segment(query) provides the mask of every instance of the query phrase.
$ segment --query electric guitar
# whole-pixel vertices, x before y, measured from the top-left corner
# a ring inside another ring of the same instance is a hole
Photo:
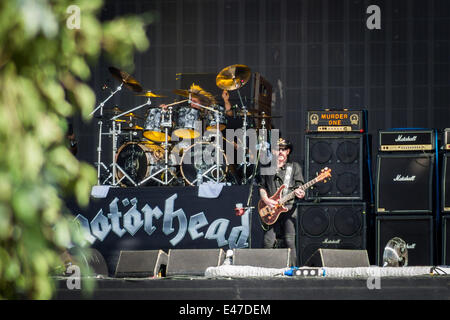
[[[270,197],[272,199],[278,202],[275,206],[271,208],[267,205],[261,199],[258,203],[258,211],[261,219],[266,225],[270,225],[274,224],[277,220],[280,214],[289,210],[283,204],[295,197],[295,191],[299,189],[305,190],[317,183],[323,180],[326,184],[326,178],[331,177],[331,169],[327,168],[322,169],[320,174],[315,178],[308,182],[302,185],[287,195],[281,198],[281,191],[287,186],[283,184],[274,195]]]

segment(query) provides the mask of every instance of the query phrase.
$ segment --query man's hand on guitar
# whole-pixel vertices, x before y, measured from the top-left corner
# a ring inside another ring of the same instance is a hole
[[[295,193],[295,196],[300,199],[303,199],[305,196],[305,191],[303,189],[297,188],[299,189],[296,189],[294,193]]]
[[[272,199],[268,197],[264,197],[263,199],[262,197],[263,202],[268,206],[271,208],[275,207],[278,203],[277,201]]]

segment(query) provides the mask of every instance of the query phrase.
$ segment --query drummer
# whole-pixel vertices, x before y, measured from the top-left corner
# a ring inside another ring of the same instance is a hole
[[[206,109],[205,109],[200,106],[198,106],[198,104],[209,107],[210,105],[214,105],[216,102],[214,96],[210,93],[204,90],[199,86],[193,83],[188,91],[188,94],[190,94],[190,105],[191,107],[201,111],[202,113],[206,111]],[[166,104],[161,104],[160,107],[164,109],[168,109]]]

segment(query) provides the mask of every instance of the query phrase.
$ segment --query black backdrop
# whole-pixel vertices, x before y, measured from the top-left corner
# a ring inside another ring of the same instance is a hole
[[[170,102],[177,97],[171,92],[176,86],[176,72],[218,72],[226,66],[239,63],[247,65],[255,72],[259,72],[272,83],[274,92],[272,113],[282,115],[282,119],[276,119],[275,124],[296,146],[294,160],[302,162],[304,157],[304,134],[306,110],[310,108],[339,107],[368,110],[369,131],[376,137],[377,130],[395,127],[424,127],[441,129],[449,126],[450,109],[450,0],[220,0],[216,1],[208,0],[107,0],[101,12],[101,20],[108,20],[116,16],[149,11],[158,13],[159,19],[146,30],[151,43],[148,50],[135,56],[135,70],[127,70],[146,88],[170,97],[152,103]],[[80,143],[78,157],[90,163],[96,162],[97,122],[84,123],[75,117],[74,126]],[[108,93],[100,89],[106,81],[114,82],[106,67],[111,63],[102,58],[92,69],[91,85],[96,94],[98,103],[107,97]],[[135,97],[129,90],[123,90],[107,104],[107,108],[117,105],[125,111],[145,102],[143,98]],[[366,27],[367,7],[375,4],[381,8],[381,30],[370,30]],[[110,138],[104,137],[105,162],[111,161]],[[144,114],[146,110],[139,110],[137,114]],[[374,149],[378,146],[374,140]]]

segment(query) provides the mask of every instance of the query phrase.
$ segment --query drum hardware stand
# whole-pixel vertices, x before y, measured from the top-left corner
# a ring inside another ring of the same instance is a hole
[[[169,150],[168,135],[169,135],[168,131],[172,126],[172,107],[169,107],[168,110],[164,110],[164,108],[161,112],[161,121],[160,125],[165,131],[165,140],[163,144],[164,152],[164,168],[157,171],[138,183],[138,187],[139,186],[145,183],[150,179],[152,179],[164,185],[168,185],[174,178],[173,176],[169,181],[168,179],[168,175],[170,171],[169,168],[169,158],[168,160]],[[158,175],[164,171],[164,181],[163,181],[155,177]],[[182,102],[177,102],[180,103]]]
[[[152,99],[148,98],[146,103],[136,107],[128,111],[122,113],[111,118],[113,122],[113,129],[111,133],[112,133],[113,137],[113,152],[112,157],[113,155],[112,171],[113,179],[112,184],[113,186],[117,186],[124,178],[126,178],[132,182],[134,186],[137,186],[136,182],[118,165],[116,160],[117,144],[117,134],[120,134],[120,127],[118,132],[116,128],[115,120],[120,117],[126,114],[139,109],[147,105],[151,105],[151,100]],[[116,177],[117,169],[119,169],[122,173],[124,175],[120,180],[116,182]]]
[[[217,170],[216,179],[216,183],[219,183],[220,181],[219,173],[220,169],[220,144],[219,140],[220,136],[220,111],[213,108],[207,107],[200,104],[196,103],[191,100],[191,92],[189,95],[189,103],[194,104],[210,111],[214,113],[216,121],[216,140],[215,144],[216,154],[216,172]],[[214,169],[214,166],[213,166],[207,170],[203,173],[202,174],[200,170],[201,176],[202,176],[206,177],[206,173],[207,174]],[[198,179],[201,178],[197,174],[197,179],[193,182],[197,181],[197,183],[199,183]]]
[[[97,166],[97,185],[101,185],[100,179],[101,171],[101,167],[103,167],[109,174],[109,175],[103,183],[106,183],[111,177],[111,173],[105,164],[101,161],[102,145],[102,138],[103,132],[102,134],[103,120],[102,122],[103,116],[103,108],[106,102],[113,97],[116,93],[122,89],[123,83],[123,81],[118,88],[114,91],[90,113],[90,116],[94,114],[99,108],[100,110],[100,115],[97,117],[100,119],[98,123],[99,127],[98,139],[97,156],[97,162],[95,163]]]
[[[112,186],[116,186],[125,178],[127,178],[134,186],[138,186],[137,185],[133,179],[118,165],[116,160],[117,148],[117,135],[121,133],[120,123],[119,126],[119,130],[116,130],[116,122],[112,121],[113,125],[113,129],[111,131],[112,137],[113,135],[112,154],[113,159],[112,168]],[[117,168],[123,175],[124,176],[117,181],[116,180]]]
[[[164,185],[168,185],[175,178],[174,176],[168,181],[168,175],[170,171],[169,168],[169,150],[168,145],[169,147],[168,138],[169,134],[168,131],[172,126],[172,106],[178,104],[185,102],[189,100],[184,100],[166,105],[166,106],[170,108],[161,110],[161,122],[160,124],[163,129],[164,127],[165,135],[165,142],[163,143],[164,151],[164,168],[157,171],[138,183],[138,187],[145,183],[150,179],[152,179]],[[163,181],[155,177],[158,175],[164,171],[164,181]]]

